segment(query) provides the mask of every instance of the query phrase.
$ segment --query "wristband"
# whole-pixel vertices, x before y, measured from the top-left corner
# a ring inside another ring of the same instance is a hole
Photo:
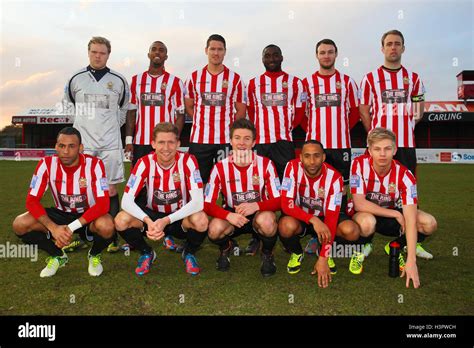
[[[73,232],[82,227],[82,226],[81,222],[77,219],[75,220],[71,223],[68,226],[69,229]]]
[[[125,143],[126,145],[131,144],[132,144],[133,138],[133,136],[126,136],[125,139]]]

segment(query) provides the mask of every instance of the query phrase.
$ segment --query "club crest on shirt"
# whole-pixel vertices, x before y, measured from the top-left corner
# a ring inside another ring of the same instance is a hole
[[[259,185],[260,183],[260,177],[256,174],[252,176],[252,185]]]
[[[403,83],[405,84],[409,84],[410,81],[408,77],[404,77],[403,79]]]
[[[321,198],[321,199],[325,197],[325,189],[323,187],[319,187],[321,188],[318,188],[318,197]]]
[[[389,193],[395,193],[396,189],[396,184],[394,183],[389,183],[388,190]]]
[[[336,84],[336,89],[341,89],[341,85],[342,86],[340,81],[337,81]]]
[[[282,83],[282,87],[283,89],[287,89],[288,88],[288,84],[286,81]]]
[[[223,88],[227,88],[229,83],[228,84],[228,80],[223,80],[222,85]]]
[[[167,88],[167,83],[165,82],[164,81],[161,85],[161,89],[163,89],[163,90]]]
[[[83,177],[82,176],[79,180],[79,187],[82,188],[86,188],[87,186],[87,179]]]
[[[179,172],[175,172],[171,175],[173,176],[173,181],[176,183],[181,181],[181,178]]]
[[[110,90],[114,89],[113,88],[113,82],[109,81],[107,84],[107,88]]]

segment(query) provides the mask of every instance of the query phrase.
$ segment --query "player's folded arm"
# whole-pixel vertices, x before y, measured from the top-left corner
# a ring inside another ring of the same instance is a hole
[[[295,218],[308,224],[313,215],[310,214],[306,212],[295,204],[294,199],[286,197],[285,195],[282,195],[281,200],[281,209],[284,214]]]
[[[97,199],[94,205],[88,209],[87,208],[86,212],[80,217],[84,219],[86,224],[87,224],[108,213],[110,208],[110,200],[108,196],[109,195],[103,195],[105,196],[95,198]]]
[[[129,192],[125,192],[123,195],[121,203],[122,209],[129,214],[143,222],[147,215],[136,203],[134,194],[133,194]]]
[[[273,211],[273,212],[277,211],[281,209],[281,199],[280,197],[276,197],[274,198],[258,202],[257,203],[258,206],[260,211]]]
[[[214,202],[212,203],[208,202],[204,202],[204,210],[206,214],[212,217],[217,218],[224,220],[226,220],[228,215],[230,214],[230,212],[219,206]]]
[[[168,215],[169,220],[170,218],[170,223],[183,219],[196,213],[203,210],[203,205],[204,200],[203,193],[203,188],[194,188],[189,191],[191,197],[190,201],[178,210],[172,214]]]

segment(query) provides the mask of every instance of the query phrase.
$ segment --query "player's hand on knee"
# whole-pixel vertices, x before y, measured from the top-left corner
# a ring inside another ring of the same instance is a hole
[[[406,274],[406,287],[409,288],[410,286],[410,280],[412,280],[414,288],[418,288],[420,285],[419,277],[416,262],[407,261],[407,262],[403,271],[402,272],[400,277],[404,277]]]
[[[249,220],[242,215],[237,213],[230,213],[227,217],[227,221],[231,223],[233,225],[237,227],[243,227]]]

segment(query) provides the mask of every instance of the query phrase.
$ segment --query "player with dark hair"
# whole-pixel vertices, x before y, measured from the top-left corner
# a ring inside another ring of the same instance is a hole
[[[326,162],[332,166],[343,176],[344,186],[341,211],[347,213],[347,195],[351,158],[351,147],[350,130],[359,120],[357,84],[351,77],[342,73],[335,68],[336,59],[338,55],[338,49],[335,42],[330,39],[322,39],[316,45],[316,58],[319,64],[319,70],[303,79],[303,84],[308,97],[308,103],[307,114],[302,126],[307,130],[306,140],[315,139],[321,142],[325,149]],[[316,238],[311,238],[304,250],[309,254],[316,253],[318,243]]]
[[[81,134],[78,130],[72,127],[65,127],[58,133],[56,145],[56,154],[52,156],[47,156],[40,160],[33,175],[26,201],[26,207],[28,211],[16,217],[13,223],[13,229],[15,233],[24,243],[36,245],[50,255],[47,259],[47,266],[40,272],[40,277],[50,277],[56,274],[57,270],[68,262],[68,258],[62,248],[70,243],[74,233],[92,233],[94,241],[88,255],[89,262],[88,271],[91,276],[100,276],[103,271],[103,267],[101,263],[101,251],[107,247],[114,232],[113,218],[108,213],[109,207],[108,186],[103,163],[100,159],[79,153],[83,150]],[[54,208],[44,208],[40,202],[48,186],[52,194],[55,204]]]
[[[397,30],[391,30],[383,34],[381,41],[381,50],[384,55],[384,64],[376,70],[366,74],[361,83],[360,96],[360,115],[364,126],[367,132],[377,127],[387,128],[395,133],[397,138],[397,151],[394,158],[409,169],[412,173],[416,175],[415,125],[422,119],[424,111],[425,89],[422,81],[417,73],[408,70],[400,63],[405,49],[403,34]]]
[[[156,124],[163,122],[170,122],[177,125],[180,135],[184,125],[184,85],[180,79],[165,70],[165,63],[168,58],[168,51],[166,45],[160,41],[154,41],[149,48],[148,54],[149,64],[148,70],[142,73],[133,76],[130,84],[131,96],[129,110],[127,114],[126,133],[126,142],[125,153],[133,152],[132,159],[133,167],[141,157],[148,154],[153,151],[151,144],[153,137],[153,131]]]
[[[168,58],[168,49],[162,41],[154,41],[150,46],[148,51],[149,67],[147,71],[133,76],[131,82],[131,97],[129,110],[127,114],[125,148],[126,153],[131,154],[133,167],[141,157],[153,152],[152,143],[154,126],[161,122],[169,122],[176,125],[180,135],[184,125],[184,84],[180,79],[165,70],[165,63]],[[166,249],[178,251],[182,248],[176,244],[172,236],[166,236],[163,242]],[[138,198],[138,203],[143,205],[146,193],[142,191]]]
[[[225,157],[228,151],[230,138],[229,133],[229,126],[237,119],[245,117],[246,107],[244,101],[244,93],[243,84],[239,75],[226,67],[223,63],[226,52],[226,41],[221,35],[213,34],[207,39],[205,51],[208,58],[208,64],[202,69],[194,71],[185,83],[185,104],[187,114],[193,117],[193,123],[190,138],[189,152],[195,156],[198,162],[204,184],[208,181],[210,172],[214,163]]]
[[[210,178],[205,190],[205,210],[208,215],[213,217],[209,224],[208,236],[211,241],[219,246],[220,253],[216,266],[219,271],[227,271],[230,266],[230,254],[232,250],[231,238],[254,231],[262,242],[262,259],[261,272],[263,276],[272,276],[277,270],[274,262],[273,251],[277,238],[277,224],[275,212],[280,209],[279,186],[279,180],[273,162],[269,159],[256,154],[251,150],[255,144],[255,128],[252,122],[246,119],[239,119],[233,123],[230,132],[232,151],[231,155],[220,161],[213,167]],[[222,192],[223,207],[218,206],[216,202]]]
[[[149,272],[151,266],[156,257],[156,253],[144,239],[145,223],[147,227],[146,236],[153,240],[160,240],[169,234],[177,238],[186,240],[182,256],[187,274],[196,275],[201,272],[195,256],[196,251],[205,239],[209,219],[203,211],[203,185],[196,159],[190,153],[177,152],[180,145],[178,128],[169,122],[165,122],[155,125],[152,143],[155,152],[140,158],[131,173],[122,200],[122,210],[115,219],[116,229],[129,245],[141,252],[135,271],[137,275],[141,276]],[[140,207],[134,200],[143,187],[146,192],[146,207]]]
[[[281,187],[281,204],[283,215],[279,222],[279,233],[281,242],[291,254],[287,267],[288,274],[297,274],[300,270],[303,257],[303,251],[299,239],[307,234],[316,235],[321,246],[318,259],[314,266],[313,274],[318,274],[318,285],[326,288],[331,280],[331,274],[336,274],[336,266],[330,255],[331,245],[336,235],[345,240],[353,241],[359,238],[359,228],[340,208],[342,200],[343,183],[341,174],[330,165],[325,162],[326,156],[323,145],[318,140],[307,140],[303,145],[300,157],[289,162],[285,170],[285,174]]]
[[[436,220],[432,215],[417,209],[417,187],[415,177],[408,169],[393,158],[397,151],[396,142],[396,135],[391,131],[377,126],[370,132],[367,139],[369,154],[358,157],[352,161],[350,183],[356,213],[353,218],[359,225],[361,229],[361,236],[365,237],[370,242],[375,232],[394,237],[402,248],[406,245],[407,249],[407,263],[400,252],[399,265],[402,274],[407,276],[406,284],[407,288],[411,279],[415,288],[420,285],[416,261],[417,256],[428,259],[434,257],[421,247],[421,242],[438,228]],[[363,262],[366,256],[361,252],[356,259],[360,273],[363,267]],[[389,253],[389,242],[385,247],[385,252]]]
[[[262,56],[262,62],[265,68],[265,73],[250,80],[247,87],[248,118],[255,124],[257,135],[255,148],[258,154],[269,158],[274,162],[280,181],[283,176],[286,164],[295,157],[295,150],[292,137],[292,130],[301,123],[304,112],[306,97],[301,80],[294,76],[282,71],[283,56],[280,47],[270,44],[263,49]],[[254,255],[259,248],[258,238],[255,234],[246,249],[246,253]]]

